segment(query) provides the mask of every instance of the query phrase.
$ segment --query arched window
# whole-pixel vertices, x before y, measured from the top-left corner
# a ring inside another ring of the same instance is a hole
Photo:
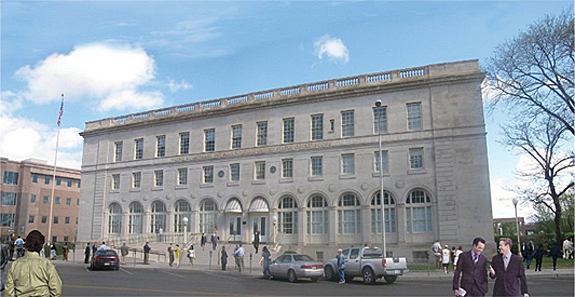
[[[143,232],[143,223],[144,213],[142,205],[138,202],[132,202],[129,206],[129,228],[128,233],[131,234],[142,234]]]
[[[406,227],[408,233],[413,233],[432,232],[432,207],[431,200],[429,196],[425,191],[421,190],[413,190],[409,195],[406,202]]]
[[[289,196],[286,196],[281,199],[278,206],[278,231],[287,234],[297,234],[298,208],[296,200]]]
[[[151,215],[151,219],[150,223],[151,229],[150,229],[152,233],[158,233],[161,228],[164,233],[166,230],[166,222],[167,218],[166,207],[164,203],[160,201],[156,201],[152,204]]]
[[[180,233],[184,232],[184,224],[183,219],[186,218],[188,219],[188,228],[191,223],[191,207],[189,203],[187,201],[183,200],[178,200],[180,201],[177,201],[175,206],[174,225],[174,232],[178,232]],[[189,227],[188,230],[190,230]]]
[[[338,203],[338,233],[342,234],[345,233],[349,234],[352,233],[361,233],[361,206],[359,200],[355,194],[348,193],[342,196]]]
[[[199,219],[200,217],[199,228],[200,232],[209,234],[214,232],[216,230],[217,208],[217,204],[213,200],[207,199],[202,202],[200,206]]]
[[[120,235],[121,231],[122,211],[122,210],[121,206],[117,203],[113,203],[109,206],[108,215],[108,234]]]
[[[328,204],[326,200],[323,196],[319,195],[315,195],[310,197],[307,204],[307,234],[325,234],[329,233],[328,216]]]
[[[395,201],[388,192],[384,191],[385,220],[385,227],[386,233],[396,233],[396,208]],[[380,191],[374,194],[372,198],[370,207],[371,219],[371,232],[381,234],[382,225],[381,224],[381,206]]]

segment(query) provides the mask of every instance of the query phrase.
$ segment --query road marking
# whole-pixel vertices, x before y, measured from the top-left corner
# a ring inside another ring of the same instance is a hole
[[[184,278],[184,276],[177,274],[161,270],[157,269],[154,270],[161,272],[174,276],[182,278]]]
[[[208,271],[199,271],[197,272],[201,272],[205,274],[216,276],[219,278],[225,278],[235,280],[239,280],[237,279],[239,278],[226,275],[223,275],[219,273]],[[236,274],[236,276],[239,276],[241,274]]]
[[[131,275],[133,275],[133,273],[128,271],[123,268],[121,268],[119,269]]]
[[[106,290],[129,291],[136,292],[140,292],[161,293],[163,297],[167,293],[182,295],[197,295],[204,296],[208,295],[215,296],[246,296],[246,294],[228,293],[217,293],[205,291],[193,291],[171,290],[162,289],[142,288],[119,287],[101,286],[79,285],[64,284],[64,287],[84,289]],[[262,297],[270,295],[258,295],[249,293],[250,296],[260,296]]]

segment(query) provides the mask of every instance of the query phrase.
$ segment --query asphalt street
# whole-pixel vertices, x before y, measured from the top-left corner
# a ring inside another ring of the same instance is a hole
[[[393,284],[387,284],[381,280],[372,286],[364,285],[358,277],[352,282],[341,285],[323,280],[313,283],[308,280],[302,280],[296,283],[290,283],[285,280],[266,280],[260,277],[260,270],[241,274],[235,271],[177,269],[173,268],[145,268],[123,267],[118,271],[92,271],[81,265],[57,265],[57,269],[63,281],[63,296],[70,296],[452,296],[451,285],[451,277],[419,277],[407,276],[399,279]],[[573,274],[547,274],[528,276],[528,282],[531,296],[574,296],[574,283]],[[490,293],[494,282],[490,281]]]

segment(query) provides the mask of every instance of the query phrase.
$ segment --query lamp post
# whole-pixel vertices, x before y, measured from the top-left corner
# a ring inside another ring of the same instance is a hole
[[[381,111],[377,112],[377,116],[378,114],[377,123],[379,150],[379,162],[380,184],[380,200],[381,206],[382,236],[383,254],[384,258],[387,257],[386,247],[385,222],[385,215],[384,196],[383,185],[384,187],[383,172],[383,161],[382,159],[383,155],[382,151],[381,124]],[[375,103],[375,108],[379,109],[382,104],[381,100],[377,100]]]
[[[517,198],[513,198],[512,201],[513,204],[515,209],[515,217],[517,232],[517,239],[518,245],[517,252],[518,250],[518,255],[521,255],[521,248],[520,235],[520,231],[518,219],[517,210],[518,199]]]
[[[187,230],[188,218],[186,217],[183,218],[184,236],[184,245],[184,249],[187,243]]]

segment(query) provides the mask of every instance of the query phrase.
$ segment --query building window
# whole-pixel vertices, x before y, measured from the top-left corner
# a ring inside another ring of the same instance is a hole
[[[204,129],[205,141],[204,151],[207,152],[215,151],[215,129],[206,129],[205,131]]]
[[[112,190],[115,190],[120,189],[120,174],[116,174],[112,175]]]
[[[52,236],[52,242],[57,242],[58,240],[57,241],[58,237],[56,236]]]
[[[43,215],[41,219],[41,223],[44,224],[48,223],[47,222],[47,216]]]
[[[132,188],[140,188],[141,184],[141,172],[134,172],[136,173],[132,173]]]
[[[75,219],[75,223],[77,226],[79,219],[77,216]]]
[[[56,178],[56,185],[59,186],[61,185],[62,179],[60,178]]]
[[[421,103],[417,102],[419,103],[413,103],[407,104],[408,122],[408,130],[412,131],[415,130],[421,130],[422,128],[422,120],[421,107]]]
[[[386,109],[385,105],[380,107],[373,107],[374,127],[373,129],[375,135],[376,134],[383,133],[381,134],[387,133],[387,116]]]
[[[288,196],[281,199],[278,208],[278,231],[285,234],[296,234],[297,232],[298,211],[298,207],[297,203],[293,198]]]
[[[49,196],[43,196],[43,204],[47,204],[49,201]]]
[[[327,202],[323,196],[318,195],[314,195],[308,200],[307,207],[307,234],[329,234],[328,227],[329,229],[328,220],[328,206]]]
[[[36,203],[37,197],[36,195],[31,195],[30,198],[30,202],[32,203]]]
[[[108,213],[108,234],[120,234],[121,232],[122,213],[122,209],[120,205],[118,203],[114,203],[109,206]]]
[[[180,138],[179,149],[179,154],[181,155],[188,154],[189,152],[189,146],[190,136],[189,132],[184,132],[186,133],[181,133],[179,134]]]
[[[190,230],[189,225],[190,227],[191,219],[191,209],[190,205],[187,201],[181,200],[176,203],[175,207],[174,222],[174,232],[181,233],[185,232],[184,231],[184,226],[183,219],[186,218],[188,219],[188,230]]]
[[[139,160],[143,158],[144,144],[144,139],[142,138],[138,139],[135,139],[135,153],[134,158],[135,160]]]
[[[343,154],[341,158],[342,158],[342,166],[341,170],[342,174],[347,175],[351,175],[355,174],[355,167],[354,154]]]
[[[421,190],[413,190],[409,195],[406,202],[406,225],[408,233],[415,233],[432,232],[432,219],[431,200],[429,196],[425,191]]]
[[[423,148],[415,148],[409,150],[409,154],[410,168],[412,170],[423,169]]]
[[[4,171],[3,184],[8,185],[18,185],[18,181],[19,173],[16,172]]]
[[[77,199],[77,204],[75,205],[80,205],[80,199]]]
[[[282,161],[282,178],[293,178],[293,159],[285,159],[283,160]]]
[[[324,175],[323,174],[323,157],[319,156],[315,157],[311,157],[311,176],[315,176],[315,177]]]
[[[70,217],[65,217],[65,224],[69,224],[70,222]]]
[[[293,134],[295,133],[294,129],[295,123],[295,119],[293,118],[289,118],[287,119],[283,119],[283,143],[290,143],[294,142],[295,135]]]
[[[342,123],[341,121],[342,133],[342,137],[349,137],[354,136],[354,112],[355,111],[352,110],[348,111],[342,111],[341,113]]]
[[[212,166],[204,166],[203,169],[203,183],[206,184],[213,183],[214,175],[214,167]]]
[[[232,149],[237,149],[241,148],[242,136],[242,125],[235,125],[233,126],[232,127]]]
[[[255,179],[258,180],[264,180],[265,178],[265,161],[258,161],[260,162],[255,162]]]
[[[356,195],[352,194],[346,194],[340,198],[338,205],[338,232],[341,234],[348,234],[361,233],[361,206],[359,201]]]
[[[73,181],[71,180],[67,180],[67,187],[72,187]]]
[[[29,215],[29,218],[28,223],[34,223],[35,217],[34,215]]]
[[[17,198],[17,193],[13,192],[2,192],[2,198],[1,205],[12,205],[12,206],[16,205],[16,200],[17,202],[16,196]]]
[[[63,242],[69,242],[69,236],[64,236],[63,240],[65,241]]]
[[[240,164],[238,163],[234,163],[236,164],[230,164],[230,180],[234,182],[238,182],[240,179]]]
[[[38,175],[33,174],[32,177],[32,182],[34,183],[38,183]]]
[[[54,216],[53,219],[53,224],[58,224],[59,220],[59,217],[58,216]]]
[[[323,114],[318,114],[320,115],[312,115],[311,118],[311,139],[314,140],[319,140],[323,139]]]
[[[163,170],[156,170],[158,171],[154,171],[154,186],[157,187],[162,187],[163,185],[164,178],[164,174]]]
[[[10,213],[0,213],[0,226],[3,227],[13,227],[15,220],[15,215]]]
[[[381,155],[382,159],[381,165],[383,166],[383,172],[388,172],[389,168],[388,151],[384,150],[386,151],[381,151]],[[380,170],[380,152],[376,151],[375,153],[374,151],[374,170],[375,172],[379,172]]]
[[[66,198],[66,205],[71,205],[71,198]]]
[[[256,146],[263,146],[267,145],[267,137],[268,123],[266,122],[258,122],[257,125],[257,139]]]
[[[386,233],[396,233],[396,213],[395,200],[391,197],[389,193],[384,191],[384,197],[385,219],[385,227]],[[381,204],[380,193],[379,191],[373,195],[370,206],[371,222],[371,232],[375,234],[377,233],[381,234],[382,227],[381,220]]]
[[[55,204],[58,205],[60,204],[60,197],[55,197]]]
[[[123,147],[123,142],[119,141],[121,142],[116,142],[114,143],[115,147],[114,156],[114,160],[115,162],[119,162],[122,161]]]
[[[218,212],[217,205],[213,200],[205,200],[200,204],[199,219],[199,232],[204,233],[210,234],[216,230],[216,220]]]
[[[80,188],[81,186],[81,180],[78,180],[78,182],[77,187]]]
[[[167,216],[165,204],[163,202],[159,201],[155,201],[152,205],[151,214],[151,225],[150,227],[151,233],[158,233],[161,228],[162,232],[166,230],[166,220]]]
[[[129,218],[128,233],[131,234],[142,234],[143,232],[143,220],[145,215],[144,212],[142,205],[138,202],[132,202],[129,207]]]
[[[335,121],[334,119],[330,119],[330,131],[328,132],[333,133],[335,130]]]
[[[166,137],[164,136],[157,136],[156,141],[156,157],[163,157],[165,156],[166,144]]]
[[[178,171],[178,185],[187,185],[188,173],[188,169],[186,168],[179,168]]]
[[[44,181],[45,179],[44,183],[47,185],[51,184],[50,183],[51,178],[49,176],[45,176]]]

